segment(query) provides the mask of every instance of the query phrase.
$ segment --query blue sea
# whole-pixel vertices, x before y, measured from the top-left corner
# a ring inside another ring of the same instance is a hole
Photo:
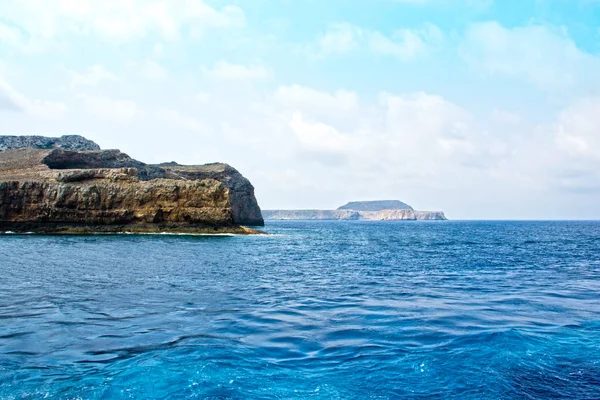
[[[268,236],[168,236],[164,235],[66,236],[0,235],[0,399],[9,399],[552,399],[600,399],[600,222],[351,222],[267,222]]]

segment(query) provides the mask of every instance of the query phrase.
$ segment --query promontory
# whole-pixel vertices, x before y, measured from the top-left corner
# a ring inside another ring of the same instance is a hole
[[[415,210],[409,205],[398,200],[378,200],[376,201],[357,201],[348,203],[334,210],[263,210],[263,215],[266,220],[370,220],[374,221],[407,220],[448,220],[442,211],[419,211]]]
[[[0,136],[0,232],[68,233],[156,233],[160,232],[181,233],[252,233],[256,231],[245,226],[263,226],[264,222],[251,182],[230,165],[219,163],[189,166],[173,162],[154,165],[138,161],[118,150],[101,150],[97,144],[77,135],[55,138],[36,136]]]

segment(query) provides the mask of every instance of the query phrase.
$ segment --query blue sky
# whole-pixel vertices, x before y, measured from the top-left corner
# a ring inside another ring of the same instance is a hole
[[[450,218],[580,219],[600,218],[600,28],[600,2],[596,0],[228,0],[162,0],[25,0],[0,3],[0,134],[83,134],[106,148],[118,148],[145,162],[179,161],[183,163],[228,162],[252,180],[262,208],[332,208],[351,200],[399,198],[419,209],[444,209]]]

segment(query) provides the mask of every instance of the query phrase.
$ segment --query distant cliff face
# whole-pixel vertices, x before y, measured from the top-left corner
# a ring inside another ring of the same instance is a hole
[[[393,220],[447,220],[443,212],[439,211],[417,211],[410,209],[412,210],[385,210],[373,212],[360,212],[363,220],[376,220],[380,221]]]
[[[266,220],[368,220],[375,221],[408,220],[447,220],[443,212],[439,211],[416,211],[410,206],[397,200],[386,200],[382,201],[352,202],[340,207],[336,210],[263,210],[263,215]]]
[[[208,232],[213,231],[248,232],[239,225],[262,226],[264,222],[251,183],[236,170],[225,163],[194,166],[181,166],[174,163],[166,165],[147,165],[117,150],[72,151],[72,141],[63,148],[61,143],[47,139],[40,143],[55,143],[50,149],[25,148],[0,151],[0,231],[64,233],[92,232]]]
[[[423,220],[447,220],[443,212],[437,211],[393,210],[371,211],[335,210],[262,210],[264,220],[360,220],[381,221],[404,220],[408,221]]]
[[[356,211],[342,210],[262,210],[263,216],[266,220],[357,220],[361,219],[360,213]]]
[[[338,208],[338,210],[372,211],[395,210],[414,210],[411,206],[398,200],[380,200],[378,201],[362,201],[350,202],[345,205]]]

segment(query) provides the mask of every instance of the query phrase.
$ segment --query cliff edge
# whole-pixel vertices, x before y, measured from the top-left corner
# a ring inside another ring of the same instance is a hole
[[[61,138],[34,137],[0,137],[0,231],[53,233],[126,232],[157,232],[202,233],[223,232],[246,233],[253,231],[241,225],[260,226],[264,225],[260,208],[254,195],[254,186],[232,166],[220,163],[192,166],[186,166],[173,163],[157,165],[145,164],[117,150],[101,150],[98,145],[79,136],[65,136]]]
[[[350,202],[338,208],[337,210],[344,210],[363,211],[370,212],[374,211],[393,210],[414,210],[411,206],[405,203],[398,200],[378,200],[374,201],[358,201]]]
[[[0,150],[5,150],[26,148],[39,149],[45,149],[60,148],[68,150],[100,150],[100,146],[93,142],[79,135],[65,135],[58,138],[38,136],[0,136]]]
[[[351,202],[334,210],[263,210],[263,215],[266,220],[360,220],[381,221],[404,220],[408,221],[415,220],[448,220],[442,211],[419,211],[415,210],[409,205],[397,200],[383,200],[380,201]]]

